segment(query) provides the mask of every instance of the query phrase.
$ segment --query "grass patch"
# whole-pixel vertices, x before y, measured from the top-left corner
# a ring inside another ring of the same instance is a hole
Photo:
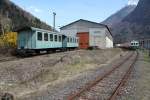
[[[150,62],[150,59],[149,52],[150,51],[146,50],[144,52],[143,50],[144,56],[144,61],[149,62]]]

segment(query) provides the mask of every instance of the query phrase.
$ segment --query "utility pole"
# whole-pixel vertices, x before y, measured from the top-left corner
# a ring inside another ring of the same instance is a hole
[[[56,14],[57,13],[53,12],[53,31],[55,31],[55,20]]]

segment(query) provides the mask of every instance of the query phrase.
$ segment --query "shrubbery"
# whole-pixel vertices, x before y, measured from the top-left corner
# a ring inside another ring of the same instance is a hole
[[[9,32],[4,35],[0,36],[0,47],[11,47],[16,48],[17,46],[17,33],[15,32]]]

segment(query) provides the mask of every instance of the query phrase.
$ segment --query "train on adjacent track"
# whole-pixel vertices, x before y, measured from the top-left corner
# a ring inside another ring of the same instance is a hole
[[[131,42],[121,43],[122,44],[117,44],[116,47],[128,49],[134,50],[139,48],[140,46],[140,45],[139,41],[133,40]]]
[[[58,32],[54,32],[46,30],[33,27],[25,27],[23,28],[18,30],[18,32],[17,30],[18,34],[17,38],[18,36],[17,45],[18,43],[17,50],[17,55],[26,56],[30,55],[34,53],[40,53],[42,51],[47,51],[47,54],[50,50],[51,51],[53,52],[58,50],[60,51],[64,50],[62,51],[78,48],[79,41],[78,37],[74,36],[68,36],[64,34],[62,34]]]

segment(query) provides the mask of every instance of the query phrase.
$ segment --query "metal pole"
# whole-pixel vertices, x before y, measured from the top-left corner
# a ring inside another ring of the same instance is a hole
[[[56,14],[57,13],[53,12],[53,31],[55,31],[55,18]]]

